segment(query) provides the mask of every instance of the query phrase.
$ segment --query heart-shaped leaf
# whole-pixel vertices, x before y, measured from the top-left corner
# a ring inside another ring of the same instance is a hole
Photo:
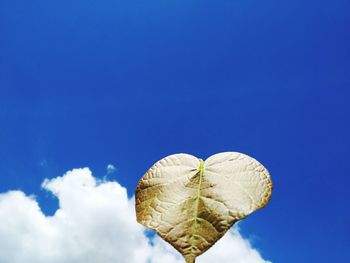
[[[195,258],[210,248],[217,240],[221,238],[234,223],[244,218],[256,210],[265,206],[269,201],[272,190],[272,183],[268,171],[256,160],[244,154],[235,152],[224,152],[212,156],[204,161],[188,154],[177,154],[169,156],[159,161],[150,168],[139,182],[136,191],[136,212],[138,222],[155,231],[183,255],[187,263],[195,263]]]

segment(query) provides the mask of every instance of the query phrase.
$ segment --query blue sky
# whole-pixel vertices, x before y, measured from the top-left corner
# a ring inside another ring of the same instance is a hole
[[[219,1],[163,1],[157,0],[111,1],[86,1],[2,0],[0,7],[0,193],[14,188],[36,196],[44,212],[51,215],[57,207],[57,201],[41,189],[40,185],[44,178],[54,178],[73,168],[88,167],[98,176],[105,176],[107,164],[114,164],[119,170],[108,176],[126,186],[131,196],[140,177],[156,161],[170,154],[184,152],[204,158],[221,151],[239,151],[254,157],[266,166],[272,174],[274,189],[272,199],[267,208],[253,215],[242,223],[242,234],[251,239],[263,256],[274,262],[348,262],[350,258],[350,210],[347,202],[350,197],[348,167],[349,163],[350,133],[349,117],[350,113],[350,2],[346,0],[322,1],[255,1],[251,0]]]

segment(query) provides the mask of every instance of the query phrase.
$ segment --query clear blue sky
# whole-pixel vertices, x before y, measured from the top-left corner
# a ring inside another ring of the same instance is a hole
[[[205,158],[215,153],[225,151],[239,151],[255,157],[270,170],[275,185],[271,202],[267,208],[249,217],[242,225],[244,235],[253,237],[254,246],[261,249],[262,255],[275,263],[318,262],[350,262],[349,156],[350,136],[350,4],[349,0],[317,1],[197,0],[148,0],[74,0],[49,1],[45,0],[0,0],[0,192],[17,189],[36,194],[41,205],[48,215],[58,207],[56,201],[39,188],[43,179],[59,176],[69,169],[89,166],[96,175],[104,176],[106,164],[112,163],[119,169],[112,177],[128,188],[131,196],[140,177],[155,161],[169,154],[183,152]]]

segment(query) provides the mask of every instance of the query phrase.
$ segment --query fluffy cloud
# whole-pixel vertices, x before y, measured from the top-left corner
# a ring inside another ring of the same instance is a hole
[[[135,221],[134,206],[134,200],[128,198],[126,189],[116,182],[101,181],[94,178],[89,168],[69,170],[64,176],[44,181],[42,187],[57,197],[59,201],[59,208],[53,216],[47,216],[43,213],[34,197],[25,195],[22,191],[10,191],[0,195],[0,263],[127,263],[183,263],[184,261],[174,249],[157,237],[151,238],[146,235],[144,228]],[[229,233],[204,255],[198,258],[198,263],[226,262],[245,263],[267,263],[249,243],[241,237],[236,229]]]

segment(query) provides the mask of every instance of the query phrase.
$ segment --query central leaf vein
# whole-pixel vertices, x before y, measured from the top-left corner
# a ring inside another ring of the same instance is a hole
[[[204,169],[204,164],[203,160],[200,160],[200,164],[198,174],[199,178],[197,194],[195,200],[195,206],[194,219],[194,223],[192,227],[192,230],[190,242],[191,246],[190,249],[190,253],[193,254],[193,250],[196,246],[194,238],[197,230],[198,213],[199,207],[199,203],[201,195],[201,190],[202,180]]]

